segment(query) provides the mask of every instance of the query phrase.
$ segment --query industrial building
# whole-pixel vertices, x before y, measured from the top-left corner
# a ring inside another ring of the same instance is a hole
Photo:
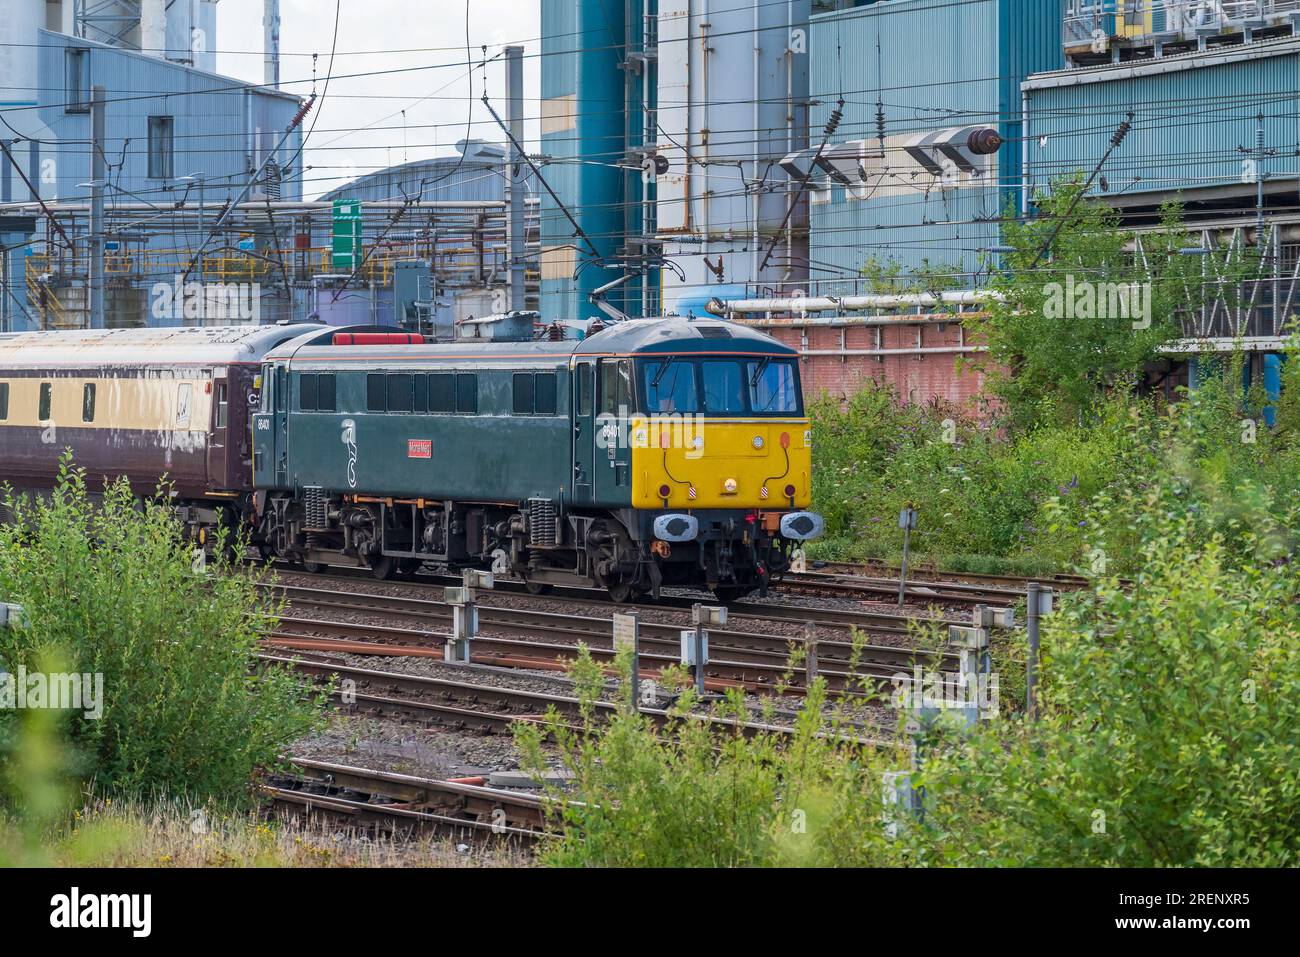
[[[1194,382],[1198,365],[1182,356],[1244,344],[1258,354],[1253,371],[1271,383],[1300,273],[1300,177],[1294,132],[1300,0],[793,0],[541,1],[540,90],[522,90],[521,47],[505,48],[508,88],[499,137],[461,141],[457,155],[418,160],[364,175],[311,201],[302,196],[298,97],[278,91],[278,4],[265,2],[266,82],[253,87],[212,73],[215,1],[126,3],[73,1],[7,4],[3,36],[38,38],[3,46],[5,149],[0,165],[4,328],[252,320],[220,310],[157,316],[150,296],[160,280],[211,285],[257,284],[257,321],[315,317],[332,322],[375,321],[446,330],[456,321],[517,309],[581,329],[593,318],[718,314],[763,327],[801,350],[812,391],[852,392],[868,378],[890,382],[905,399],[970,403],[983,388],[978,374],[953,362],[980,350],[961,325],[996,258],[1006,218],[1035,215],[1035,200],[1061,176],[1098,170],[1090,201],[1112,204],[1135,230],[1155,230],[1162,202],[1184,203],[1200,248],[1266,252],[1245,296],[1225,294],[1190,320],[1164,371],[1170,383]],[[102,171],[93,169],[91,89],[104,86]],[[1115,127],[1133,112],[1133,132],[1097,170]],[[535,103],[540,139],[524,143],[524,103]]]

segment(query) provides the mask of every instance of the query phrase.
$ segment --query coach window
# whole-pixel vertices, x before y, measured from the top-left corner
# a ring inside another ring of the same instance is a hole
[[[432,413],[453,413],[455,409],[455,389],[454,376],[449,373],[433,373],[428,376],[428,411]]]
[[[176,425],[183,428],[189,426],[192,392],[192,386],[188,383],[181,383],[178,387],[176,413]]]
[[[412,412],[412,382],[413,376],[409,374],[387,374],[387,412]]]
[[[52,384],[48,382],[40,383],[39,396],[38,421],[48,421],[51,417],[52,393]]]
[[[413,393],[412,409],[414,412],[421,413],[425,412],[427,408],[427,376],[420,374],[416,374],[412,376],[414,395]]]
[[[600,368],[600,400],[602,413],[612,415],[627,415],[631,410],[632,393],[631,388],[631,365],[628,359],[602,360]]]
[[[9,396],[9,383],[5,382],[0,382],[0,420],[7,420],[8,416]]]
[[[82,422],[89,423],[94,421],[95,413],[96,385],[93,383],[85,383],[83,387],[83,399]]]
[[[322,373],[317,376],[317,411],[332,412],[336,411],[336,390],[335,373]]]
[[[287,411],[287,401],[288,397],[287,376],[286,368],[283,366],[277,366],[274,384],[274,397],[275,409],[278,413]]]
[[[315,411],[318,407],[318,380],[316,374],[303,374],[298,375],[299,387],[299,411]]]
[[[386,383],[384,374],[367,374],[367,412],[386,412]]]
[[[534,376],[530,373],[514,373],[513,378],[513,412],[517,415],[531,415],[535,412],[534,383]]]
[[[228,384],[225,382],[220,382],[216,385],[215,398],[216,404],[215,427],[221,429],[226,427],[228,419]]]
[[[554,415],[557,411],[557,376],[553,373],[538,373],[535,377],[535,410],[538,415]]]
[[[477,374],[473,373],[456,374],[456,412],[463,414],[477,414],[478,408],[478,383]]]

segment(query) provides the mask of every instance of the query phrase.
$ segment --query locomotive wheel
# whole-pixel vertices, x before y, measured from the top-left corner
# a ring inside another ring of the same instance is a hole
[[[319,574],[323,572],[325,568],[325,564],[318,562],[304,560],[301,564],[304,570],[313,574]]]
[[[385,556],[370,559],[370,569],[373,578],[380,581],[387,580],[392,578],[397,568],[397,564],[392,557]]]
[[[396,573],[403,578],[414,578],[417,573],[423,565],[423,562],[417,559],[402,559],[397,563]]]
[[[550,594],[553,590],[553,585],[546,583],[525,579],[525,587],[528,593],[532,595],[543,595]]]

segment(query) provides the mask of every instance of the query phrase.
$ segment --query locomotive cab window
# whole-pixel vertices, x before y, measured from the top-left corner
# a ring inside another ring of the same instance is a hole
[[[704,393],[705,412],[717,414],[743,414],[747,411],[746,392],[741,364],[731,359],[720,360],[704,359],[701,364]]]
[[[83,397],[82,420],[86,424],[94,421],[95,413],[96,383],[85,383],[83,387]]]
[[[52,384],[48,382],[42,382],[39,388],[38,421],[48,421],[51,417],[52,395]]]
[[[8,382],[0,382],[0,421],[8,420],[9,402],[9,395],[10,387]]]
[[[696,381],[696,365],[692,361],[669,358],[665,360],[651,360],[643,362],[642,387],[646,399],[644,411],[649,414],[662,413],[697,413],[699,409],[698,387]]]
[[[772,413],[794,414],[799,412],[799,393],[797,388],[794,364],[788,360],[772,360],[765,358],[746,362],[746,374],[749,386],[749,397],[752,410],[755,414]]]

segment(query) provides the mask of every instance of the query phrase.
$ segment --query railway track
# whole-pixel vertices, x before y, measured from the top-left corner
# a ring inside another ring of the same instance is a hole
[[[277,585],[293,614],[285,615],[267,642],[292,649],[351,653],[442,657],[452,618],[451,606],[435,600]],[[577,654],[577,642],[586,642],[595,661],[609,664],[614,658],[611,621],[607,618],[513,608],[479,607],[480,634],[473,642],[474,663],[557,671]],[[806,665],[790,666],[791,648],[802,644],[802,639],[740,631],[710,629],[711,660],[706,668],[706,687],[717,692],[732,687],[761,692],[783,684],[795,692],[805,689],[808,682]],[[915,649],[880,645],[861,645],[855,653],[852,641],[819,636],[817,643],[818,673],[826,679],[829,690],[841,693],[858,689],[867,678],[882,686],[900,671],[910,671],[914,664],[954,671],[958,664],[956,655],[919,652]],[[644,677],[657,677],[660,669],[678,662],[681,625],[642,621],[640,668]],[[403,620],[404,627],[358,623],[302,616],[307,611],[333,613],[362,613]]]
[[[571,728],[578,730],[582,715],[581,702],[575,697],[469,681],[364,669],[336,660],[314,660],[301,657],[288,657],[267,652],[257,656],[263,666],[280,666],[320,681],[340,679],[332,694],[339,708],[380,718],[395,718],[461,731],[471,730],[486,733],[507,733],[515,721],[541,722],[552,707],[564,720],[572,719]],[[693,718],[707,722],[716,729],[751,736],[770,734],[781,740],[793,736],[792,727],[697,713]],[[884,743],[867,735],[872,729],[860,724],[846,724],[844,733],[835,732],[836,739],[859,744],[874,745]],[[660,727],[678,719],[665,708],[642,706],[638,711]],[[594,715],[607,721],[621,706],[604,700],[593,702]],[[467,676],[473,675],[476,665],[463,666]]]
[[[940,583],[963,584],[1011,589],[1023,594],[1029,583],[1034,582],[1064,590],[1072,590],[1089,587],[1091,581],[1083,576],[1065,573],[1058,573],[1035,577],[984,573],[941,571],[928,564],[908,567],[908,580],[920,583]],[[891,579],[896,583],[901,572],[901,567],[878,561],[850,562],[813,561],[809,565],[809,571],[831,574]]]
[[[297,773],[275,775],[261,789],[282,812],[327,818],[404,837],[430,831],[471,838],[511,840],[530,845],[542,837],[546,830],[543,798],[535,794],[454,781],[413,776],[394,772],[297,758],[292,761]]]

